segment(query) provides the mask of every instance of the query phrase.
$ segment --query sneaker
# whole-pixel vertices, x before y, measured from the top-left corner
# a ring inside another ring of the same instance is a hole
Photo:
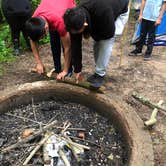
[[[151,54],[145,54],[144,59],[146,61],[152,60],[151,59]]]
[[[65,76],[68,77],[72,77],[73,73],[74,72],[67,72],[69,73]]]
[[[105,80],[105,76],[101,76],[95,73],[95,74],[90,76],[90,77],[87,78],[87,81],[91,83],[91,87],[97,89],[99,88],[104,84]]]
[[[20,52],[19,49],[14,49],[14,54],[15,56],[19,56]]]
[[[65,76],[71,77],[73,74],[73,67],[71,65],[68,71],[68,74]]]
[[[129,56],[137,56],[142,55],[142,51],[138,49],[136,49],[132,51],[129,53]]]

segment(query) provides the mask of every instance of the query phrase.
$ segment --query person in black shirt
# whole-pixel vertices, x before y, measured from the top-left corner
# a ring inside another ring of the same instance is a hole
[[[26,34],[25,23],[30,17],[31,19],[32,9],[31,4],[29,0],[2,0],[2,10],[7,22],[8,22],[11,32],[12,41],[14,46],[14,51],[15,55],[19,55],[19,49],[20,43],[19,45],[20,32],[22,31],[24,38],[26,42],[28,48],[30,49],[30,45],[27,33]]]
[[[98,88],[104,83],[105,79],[106,69],[109,62],[114,41],[115,29],[115,22],[120,15],[124,13],[127,13],[128,9],[128,0],[90,0],[82,0],[78,6],[74,8],[71,8],[66,11],[64,15],[64,21],[67,31],[69,31],[71,36],[71,49],[72,59],[74,67],[74,71],[76,74],[76,79],[78,82],[81,78],[82,62],[82,36],[86,37],[90,35],[94,40],[94,49],[95,69],[95,73],[89,77],[88,77],[87,81],[89,81],[94,88]]]

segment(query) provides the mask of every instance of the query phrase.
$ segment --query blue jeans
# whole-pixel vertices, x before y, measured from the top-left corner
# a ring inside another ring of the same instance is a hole
[[[56,73],[60,73],[62,69],[61,68],[61,42],[59,33],[56,31],[50,31],[49,33],[50,37],[50,41],[52,53],[54,64],[55,69]],[[72,66],[72,62],[71,64],[68,72],[71,73],[73,71]],[[63,50],[63,45],[62,48]]]
[[[101,76],[104,76],[106,73],[106,69],[108,65],[112,50],[114,42],[114,37],[106,40],[95,41],[94,44],[94,52],[95,66],[96,64],[95,69],[95,73]]]

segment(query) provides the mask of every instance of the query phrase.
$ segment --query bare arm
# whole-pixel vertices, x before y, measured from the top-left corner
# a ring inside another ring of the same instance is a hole
[[[67,75],[71,60],[71,56],[70,47],[71,43],[70,42],[70,36],[68,32],[67,33],[64,37],[61,37],[62,45],[63,43],[64,53],[64,67],[62,72],[58,74],[57,79],[65,79],[63,78]]]
[[[140,12],[138,20],[140,23],[142,20],[143,11],[145,6],[146,0],[142,0],[140,10]]]
[[[163,16],[166,9],[166,2],[163,2],[162,5],[160,12],[160,14],[155,23],[156,26],[160,24]]]
[[[44,72],[44,68],[39,56],[38,43],[31,40],[30,39],[31,48],[35,59],[37,72],[40,74],[42,74]]]

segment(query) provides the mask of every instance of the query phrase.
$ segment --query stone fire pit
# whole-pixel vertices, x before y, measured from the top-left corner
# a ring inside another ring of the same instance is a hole
[[[42,101],[49,100],[56,96],[56,98],[71,102],[78,103],[86,106],[87,107],[92,108],[100,114],[112,120],[113,123],[116,127],[118,131],[123,137],[127,151],[128,165],[131,166],[154,166],[154,160],[152,144],[150,135],[147,131],[143,129],[143,122],[135,112],[126,104],[118,97],[112,94],[108,95],[109,94],[101,94],[97,93],[78,87],[62,83],[57,83],[54,81],[38,81],[40,82],[28,83],[18,86],[16,86],[11,89],[7,89],[0,93],[0,113],[2,114],[20,105],[26,105],[32,102],[32,98],[34,99],[34,103]]]

